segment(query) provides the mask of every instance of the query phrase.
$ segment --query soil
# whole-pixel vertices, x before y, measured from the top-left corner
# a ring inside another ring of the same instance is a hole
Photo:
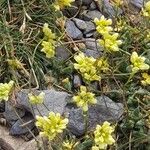
[[[9,144],[1,138],[0,139],[0,150],[15,150],[9,145],[11,144]]]

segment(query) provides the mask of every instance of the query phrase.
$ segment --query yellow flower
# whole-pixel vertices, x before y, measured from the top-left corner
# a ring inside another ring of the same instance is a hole
[[[100,150],[98,146],[92,146],[92,150]]]
[[[101,57],[97,62],[97,66],[100,71],[107,72],[109,69],[109,65],[107,59],[106,59],[103,57]]]
[[[43,46],[42,50],[41,51],[45,53],[47,58],[51,58],[54,57],[55,53],[55,46],[56,40],[55,42],[56,37],[54,33],[52,33],[51,28],[50,30],[47,23],[45,23],[43,27],[44,39],[44,40],[41,45]]]
[[[13,68],[16,69],[21,69],[23,66],[21,62],[17,59],[7,59],[8,64]]]
[[[111,19],[107,19],[103,16],[102,15],[99,21],[98,18],[95,18],[94,21],[97,27],[96,28],[97,32],[98,32],[103,35],[106,34],[108,34],[111,30],[112,32],[112,27],[110,25],[112,24],[112,20]]]
[[[149,69],[149,65],[145,63],[146,58],[141,56],[138,56],[137,52],[133,52],[131,56],[130,60],[132,64],[131,66],[132,68],[132,72],[136,72],[140,70],[148,70]]]
[[[91,104],[96,104],[97,101],[95,97],[94,98],[95,95],[93,93],[89,92],[87,92],[87,90],[85,86],[81,86],[80,89],[80,93],[79,91],[78,95],[73,97],[73,101],[76,102],[77,106],[82,108],[85,113],[88,109],[88,105]]]
[[[9,95],[14,84],[14,81],[10,81],[9,83],[0,83],[0,101],[4,100],[7,101],[8,101],[9,97]]]
[[[59,113],[50,112],[48,117],[44,116],[45,117],[38,116],[36,117],[37,121],[36,122],[36,126],[40,128],[41,130],[40,135],[42,136],[46,136],[49,140],[53,140],[59,133],[62,133],[68,123],[68,119],[67,118],[63,119]]]
[[[150,17],[150,1],[148,1],[145,5],[143,9],[142,8],[143,16]]]
[[[150,12],[150,1],[148,1],[145,5],[145,10]]]
[[[146,73],[142,73],[142,77],[144,78],[141,82],[144,86],[149,85],[150,85],[150,75]]]
[[[46,93],[42,92],[38,95],[34,95],[30,93],[28,94],[29,100],[30,103],[33,104],[42,104],[44,102],[44,98],[45,94]]]
[[[112,136],[113,135],[111,135],[114,130],[114,128],[110,126],[110,123],[106,121],[105,121],[102,126],[100,125],[98,125],[97,124],[96,129],[94,132],[95,139],[94,137],[95,145],[94,150],[97,150],[97,146],[99,149],[106,149],[107,147],[107,145],[112,145],[115,141]]]
[[[72,2],[76,1],[74,0],[56,0],[54,4],[55,9],[58,10],[62,9],[66,6],[69,6],[70,7]]]
[[[80,53],[73,58],[75,59],[77,63],[74,63],[74,67],[77,71],[78,69],[85,80],[86,79],[88,81],[100,80],[100,76],[97,75],[97,71],[95,65],[96,59],[95,59],[92,57],[88,57],[83,54],[84,53]]]
[[[47,58],[51,58],[54,57],[55,53],[55,46],[52,45],[52,43],[44,41],[43,41],[41,45],[43,46],[42,50],[41,51],[45,53]]]
[[[122,44],[122,41],[121,40],[117,40],[117,39],[119,35],[118,33],[113,33],[115,34],[110,35],[112,34],[106,34],[102,37],[104,38],[99,40],[100,45],[102,45],[107,52],[119,51],[119,47],[118,46]]]
[[[56,36],[54,32],[53,34],[50,28],[49,28],[47,23],[46,22],[43,26],[43,31],[45,38],[45,40],[53,44],[55,44],[54,38],[55,40],[56,38]]]

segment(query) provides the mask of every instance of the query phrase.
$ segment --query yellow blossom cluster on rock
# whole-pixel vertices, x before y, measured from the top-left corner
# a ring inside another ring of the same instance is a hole
[[[54,33],[52,33],[51,28],[50,30],[47,23],[45,23],[43,27],[44,39],[41,44],[43,47],[41,51],[45,53],[47,58],[51,58],[54,57],[55,53],[55,48],[56,40],[55,42],[56,37]]]
[[[42,92],[38,95],[35,95],[31,93],[28,94],[29,100],[30,103],[33,104],[42,104],[44,102],[44,98],[45,94],[46,93]]]
[[[9,83],[0,83],[0,101],[4,100],[7,101],[8,101],[9,97],[9,95],[14,84],[14,81],[10,81]]]
[[[58,10],[62,9],[67,6],[69,6],[70,7],[72,2],[76,1],[74,0],[55,0],[54,6],[56,10]]]
[[[63,119],[59,113],[50,112],[48,117],[44,116],[45,117],[38,116],[36,117],[37,121],[36,122],[36,126],[40,128],[41,130],[40,135],[43,136],[47,137],[49,140],[53,140],[58,134],[62,133],[65,128],[66,130],[66,125],[68,124],[68,120],[67,118]]]
[[[99,40],[99,43],[102,47],[103,45],[104,50],[108,52],[120,51],[119,50],[119,45],[123,44],[122,43],[122,41],[120,40],[118,40],[119,34],[115,32],[116,33],[112,32],[113,28],[111,27],[112,23],[112,20],[111,19],[107,19],[103,16],[102,15],[99,21],[98,18],[95,18],[94,21],[97,27],[96,28],[97,32],[101,34],[102,35],[102,39]]]
[[[89,104],[96,104],[97,101],[94,94],[90,92],[88,92],[85,86],[81,86],[80,89],[80,93],[79,91],[78,95],[73,97],[73,100],[77,105],[79,108],[80,106],[85,113],[88,109]]]
[[[112,136],[111,134],[113,133],[114,129],[115,128],[111,127],[109,122],[105,121],[101,127],[101,125],[97,125],[96,128],[96,130],[94,132],[94,138],[95,144],[92,148],[92,150],[99,150],[106,149],[108,145],[112,145],[115,141]]]

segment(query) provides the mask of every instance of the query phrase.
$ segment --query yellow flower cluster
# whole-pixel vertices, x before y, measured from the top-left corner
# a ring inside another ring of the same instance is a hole
[[[3,100],[8,101],[9,98],[9,94],[14,84],[14,81],[10,81],[9,83],[0,83],[0,101],[1,101]]]
[[[145,5],[143,9],[142,8],[143,16],[150,17],[150,1],[148,1]]]
[[[148,70],[149,69],[149,65],[145,63],[146,58],[141,56],[138,56],[137,52],[133,52],[130,58],[131,64],[132,62],[131,69],[132,67],[132,72],[136,73],[137,71],[142,70]]]
[[[103,35],[107,34],[111,31],[113,30],[111,26],[112,24],[112,20],[111,19],[107,19],[103,16],[101,16],[100,20],[97,18],[94,19],[95,25],[96,23],[96,28],[97,32]]]
[[[99,41],[100,45],[101,45],[109,52],[115,51],[113,52],[118,51],[119,51],[119,47],[118,46],[122,44],[122,41],[121,40],[117,40],[117,39],[119,35],[118,33],[113,33],[115,34],[110,35],[112,34],[106,34],[102,37],[104,37],[104,39],[100,39]]]
[[[118,33],[112,33],[111,31],[113,30],[111,26],[110,25],[112,24],[112,20],[111,19],[107,19],[103,16],[102,15],[99,21],[96,17],[94,20],[95,23],[97,27],[96,26],[97,32],[101,34],[103,38],[99,40],[99,44],[104,47],[104,49],[108,52],[119,51],[119,47],[118,46],[122,44],[122,41],[121,40],[117,40],[119,35]]]
[[[105,121],[102,126],[98,125],[96,126],[96,130],[94,132],[94,136],[95,136],[94,140],[95,142],[95,146],[92,147],[92,150],[97,150],[106,149],[108,145],[112,145],[115,141],[112,136],[113,135],[111,135],[114,130],[114,128],[110,126],[110,123],[106,121]]]
[[[142,73],[143,80],[141,82],[144,86],[149,85],[150,85],[150,75],[146,73]]]
[[[42,92],[38,95],[34,95],[30,93],[28,94],[29,100],[30,103],[33,104],[42,104],[44,102],[44,98],[45,94],[46,93]]]
[[[80,89],[80,93],[79,91],[78,95],[73,97],[73,101],[76,102],[77,106],[82,108],[85,113],[88,109],[88,105],[91,104],[96,104],[97,101],[95,97],[94,98],[95,95],[93,93],[89,92],[87,92],[87,90],[85,86],[81,86]]]
[[[63,119],[59,113],[50,112],[48,117],[44,116],[45,117],[38,116],[36,117],[37,121],[36,122],[36,126],[40,128],[41,130],[40,135],[43,136],[47,137],[49,140],[53,140],[57,135],[57,134],[62,133],[68,123],[68,119],[67,118]]]
[[[18,59],[7,59],[8,64],[14,69],[21,69],[23,65],[22,64]]]
[[[62,9],[66,6],[69,6],[70,7],[72,2],[76,1],[74,0],[55,0],[54,6],[56,10],[58,10]]]
[[[52,33],[51,28],[50,30],[47,23],[45,23],[43,27],[44,39],[44,40],[41,45],[43,46],[42,50],[41,51],[45,53],[47,58],[49,58],[54,57],[55,53],[55,46],[56,40],[55,42],[56,37],[54,33]]]
[[[42,50],[41,51],[45,53],[47,58],[49,58],[54,57],[55,53],[55,46],[52,45],[52,43],[44,41],[43,41],[41,45],[43,46]]]
[[[79,70],[84,79],[88,81],[100,80],[100,76],[97,75],[97,72],[95,64],[96,63],[96,59],[95,59],[92,57],[88,57],[83,54],[84,53],[79,53],[78,55],[74,56],[74,60],[75,59],[77,63],[74,63],[74,68],[77,70]]]

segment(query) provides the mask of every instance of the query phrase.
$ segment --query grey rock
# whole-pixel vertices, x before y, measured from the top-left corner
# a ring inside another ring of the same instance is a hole
[[[86,56],[92,57],[96,59],[100,57],[100,56],[103,54],[98,51],[94,50],[86,49],[84,52]]]
[[[90,4],[89,10],[95,10],[97,7],[94,1]]]
[[[91,50],[95,50],[98,51],[96,50],[102,51],[102,49],[97,40],[96,42],[94,38],[85,38],[85,44],[86,48]]]
[[[79,9],[78,8],[77,4],[75,3],[73,3],[70,8],[69,6],[67,9],[65,9],[62,11],[65,16],[69,18],[74,16],[77,15]]]
[[[93,0],[82,0],[82,4],[88,6],[91,4]]]
[[[99,81],[95,81],[90,84],[90,87],[92,92],[93,91],[94,92],[95,90],[99,90],[100,89],[100,84],[99,84]],[[94,91],[93,90],[94,90]]]
[[[86,21],[87,28],[85,29],[84,34],[85,35],[91,33],[93,34],[95,30],[96,30],[95,25],[94,23],[90,21]]]
[[[1,102],[0,103],[0,113],[3,112],[4,112],[5,108],[5,102],[3,101]]]
[[[83,35],[81,31],[76,27],[73,21],[68,20],[66,23],[66,31],[69,36],[73,39],[79,39],[77,40],[82,39]]]
[[[117,15],[123,14],[121,13],[123,12],[120,8],[116,11],[114,6],[113,8],[113,6],[110,2],[109,0],[104,0],[99,2],[100,4],[99,5],[101,6],[100,9],[102,13],[103,14],[108,17],[111,18]]]
[[[130,2],[131,4],[139,9],[141,9],[143,7],[144,1],[145,0],[130,0]]]
[[[96,31],[92,31],[90,32],[85,34],[85,38],[92,38],[94,36],[95,32]]]
[[[65,106],[67,102],[66,101],[67,97],[69,96],[68,93],[64,92],[57,91],[53,89],[49,90],[37,91],[39,90],[34,91],[34,94],[40,94],[38,93],[43,92],[45,93],[44,104],[32,105],[32,110],[31,108],[31,104],[29,103],[28,96],[29,90],[23,90],[16,94],[18,95],[16,95],[17,99],[16,98],[18,105],[26,109],[34,115],[41,115],[46,116],[48,115],[50,111],[54,111],[53,112],[62,114],[64,110]],[[34,112],[31,111],[33,110]]]
[[[96,10],[91,10],[93,11],[88,11],[87,13],[83,14],[83,17],[85,21],[95,20],[93,19],[97,18],[100,19],[102,15],[100,11]]]
[[[58,48],[57,46],[55,50],[56,52],[56,56],[58,60],[62,60],[63,61],[67,59],[71,56],[71,52],[67,49],[67,47],[62,46],[58,46]]]
[[[90,106],[88,112],[87,111],[88,116],[87,129],[89,131],[93,130],[96,126],[97,124],[101,124],[105,121],[114,122],[119,120],[123,114],[123,105],[120,103],[116,103],[114,102],[109,98],[105,96],[101,96],[97,97],[97,104],[95,105]],[[69,121],[68,128],[73,134],[77,136],[81,136],[84,135],[85,131],[85,124],[83,114],[81,109],[79,108],[75,108],[73,107],[66,111],[68,111],[68,115]]]
[[[34,124],[34,117],[30,114],[28,115],[23,117],[22,120],[17,120],[13,125],[10,130],[10,135],[20,135],[28,133],[30,131],[28,129],[32,130],[33,129],[35,125]],[[26,123],[27,123],[29,123],[25,126],[21,126]]]
[[[78,75],[74,75],[73,78],[73,84],[75,88],[77,88],[81,86],[82,84],[81,77]]]
[[[85,30],[87,27],[87,25],[85,21],[77,18],[73,18],[72,20],[74,21],[76,26],[81,30]]]
[[[25,114],[25,109],[21,108],[13,107],[8,101],[5,105],[5,112],[3,114],[8,123],[12,124],[11,123],[13,122],[11,121],[18,120],[18,118],[17,114],[20,116],[18,117],[23,117]]]

